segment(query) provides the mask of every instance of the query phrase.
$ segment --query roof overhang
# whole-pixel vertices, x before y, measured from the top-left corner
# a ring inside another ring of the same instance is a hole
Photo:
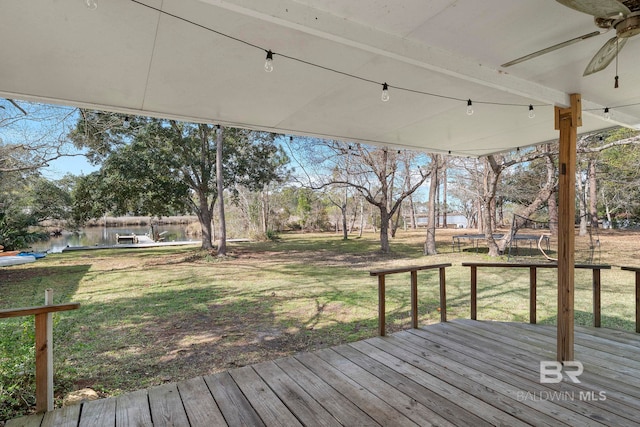
[[[99,6],[93,11],[81,0],[4,1],[0,18],[0,96],[137,114],[251,128],[296,135],[307,135],[460,155],[479,156],[557,139],[552,106],[568,107],[570,93],[582,93],[583,132],[608,128],[617,124],[637,128],[640,123],[640,62],[640,40],[631,40],[619,56],[620,89],[613,89],[614,66],[588,77],[581,77],[584,66],[609,36],[599,36],[506,69],[498,64],[594,30],[593,18],[552,1],[474,0],[348,0],[95,0]],[[273,73],[264,72],[265,49],[275,52]],[[390,85],[390,102],[379,100],[383,81]],[[465,112],[467,98],[473,101],[475,113],[469,117]],[[603,108],[611,107],[613,121],[603,120]],[[535,119],[528,118],[528,105],[535,105]]]

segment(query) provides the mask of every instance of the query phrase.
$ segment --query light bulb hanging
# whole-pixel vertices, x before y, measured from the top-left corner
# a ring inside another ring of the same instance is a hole
[[[264,63],[264,68],[266,72],[272,72],[274,68],[273,65],[273,54],[271,50],[268,50],[266,56],[265,65]]]
[[[529,105],[529,110],[528,117],[531,119],[535,118],[535,114],[533,105]]]
[[[130,120],[128,116],[127,115],[123,121],[122,125],[124,129],[129,129],[130,125]]]
[[[85,0],[85,3],[87,7],[91,10],[93,10],[97,9],[97,0]]]
[[[390,101],[389,100],[390,98],[388,90],[388,85],[385,81],[385,83],[383,83],[383,87],[381,96],[381,100],[384,102]]]
[[[470,116],[471,115],[473,115],[474,111],[472,104],[472,102],[470,98],[467,102],[467,105],[466,114]]]
[[[611,118],[611,114],[608,107],[605,107],[603,116],[605,120],[609,121]]]

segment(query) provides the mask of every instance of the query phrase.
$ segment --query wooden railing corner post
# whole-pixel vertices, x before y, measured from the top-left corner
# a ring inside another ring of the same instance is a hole
[[[440,312],[441,322],[447,322],[447,315],[446,308],[447,304],[446,299],[446,272],[445,274],[446,268],[444,267],[439,267],[440,279]]]
[[[594,327],[601,327],[601,273],[600,269],[593,269],[593,303]]]
[[[473,265],[471,267],[471,303],[470,301],[471,307],[471,320],[477,320],[477,266]]]
[[[636,320],[636,333],[640,333],[640,271],[636,271],[635,274],[635,300]]]
[[[385,275],[381,273],[378,277],[378,288],[379,310],[379,336],[385,336],[386,332],[385,331],[386,327],[385,322]]]
[[[411,276],[411,308],[412,326],[413,330],[418,328],[418,299],[417,282],[418,284],[417,277],[417,270],[411,270],[410,274]]]
[[[531,266],[530,269],[530,324],[537,324],[537,269],[535,266]]]

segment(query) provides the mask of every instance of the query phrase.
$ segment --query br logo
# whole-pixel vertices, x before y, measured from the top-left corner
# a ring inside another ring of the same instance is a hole
[[[540,383],[560,383],[563,379],[563,373],[574,383],[580,383],[578,377],[584,372],[583,363],[576,361],[566,361],[563,363],[556,361],[540,361]]]

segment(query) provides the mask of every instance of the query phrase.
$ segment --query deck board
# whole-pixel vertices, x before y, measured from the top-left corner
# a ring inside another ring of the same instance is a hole
[[[319,426],[361,426],[494,425],[523,426],[602,425],[635,426],[640,417],[640,334],[587,328],[576,328],[576,358],[586,366],[578,384],[568,381],[552,384],[540,382],[540,361],[555,360],[555,327],[549,326],[459,319],[402,332],[239,368],[204,377],[200,377],[61,409],[42,415],[34,415],[9,421],[6,427],[85,426]]]
[[[228,425],[233,426],[263,426],[264,423],[228,372],[224,372],[210,376],[204,378]]]
[[[148,394],[150,410],[154,426],[176,426],[189,425],[187,416],[181,399],[177,387],[178,386],[174,383],[154,387],[148,390]]]
[[[370,417],[319,377],[308,369],[300,362],[294,358],[287,358],[274,361],[282,370],[286,372],[306,391],[335,418],[341,424],[351,423],[360,426],[377,426],[378,424]]]
[[[293,427],[302,425],[293,414],[289,411],[285,405],[255,371],[252,367],[247,366],[241,368],[235,369],[229,372],[232,377],[240,389],[244,394],[265,424],[270,426]]]
[[[560,393],[564,396],[570,394],[579,396],[580,392],[587,393],[597,392],[601,389],[564,382],[559,384],[539,384],[539,362],[536,361],[534,369],[508,363],[503,360],[496,360],[486,353],[468,352],[465,364],[474,370],[469,374],[474,376],[480,374],[485,376],[477,378],[478,382],[486,384],[499,392],[518,400],[518,393],[524,390],[535,395],[545,395],[549,393]],[[591,406],[600,406],[601,412],[597,421],[592,419],[592,408],[575,401],[559,399],[552,402],[548,401],[535,401],[531,399],[519,399],[529,407],[527,416],[519,418],[526,420],[532,417],[531,410],[539,412],[538,418],[545,419],[552,425],[562,422],[571,425],[597,425],[603,421],[610,425],[638,425],[627,418],[618,415],[613,409],[626,413],[627,417],[632,417],[633,411],[625,405],[609,400],[608,402],[592,401]],[[433,333],[427,336],[419,331],[415,333],[428,339]],[[465,348],[455,347],[462,353],[466,352]],[[499,346],[499,344],[487,342],[487,348],[492,344]],[[424,346],[416,345],[415,352]],[[556,421],[548,421],[549,417],[553,417]],[[503,355],[510,350],[504,348]],[[443,345],[452,346],[448,342]]]
[[[340,426],[340,423],[325,409],[318,402],[314,397],[310,395],[301,387],[284,371],[273,362],[264,362],[253,366],[256,371],[278,396],[289,409],[303,424],[307,425],[314,424],[324,426]]]
[[[116,427],[148,427],[153,426],[148,401],[148,390],[139,390],[134,392],[121,395],[116,398]]]
[[[190,424],[193,427],[208,427],[212,425],[226,425],[223,415],[222,415],[202,376],[185,381],[178,382],[177,386],[180,396],[184,405],[186,414]]]
[[[313,353],[303,353],[295,357],[308,368],[319,376],[332,387],[342,394],[346,400],[356,405],[381,425],[416,425],[412,421],[407,418],[400,412],[381,399],[323,360]]]
[[[78,421],[80,414],[80,405],[73,405],[71,406],[65,407],[59,410],[46,413],[42,422],[41,427],[75,427],[78,425]]]

